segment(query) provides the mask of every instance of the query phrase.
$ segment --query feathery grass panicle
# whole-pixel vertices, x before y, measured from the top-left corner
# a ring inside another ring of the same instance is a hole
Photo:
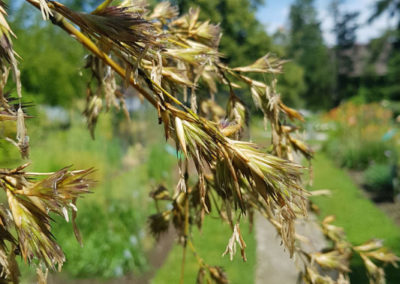
[[[60,247],[55,242],[49,230],[50,217],[33,203],[15,195],[11,190],[7,190],[8,203],[12,214],[18,236],[19,245],[23,259],[27,262],[31,262],[35,256],[36,257],[41,260],[49,267],[53,269],[57,266],[61,266],[65,259],[65,257]]]
[[[6,4],[2,1],[0,1],[0,63],[3,70],[5,66],[5,62],[11,64],[14,59],[14,55],[13,54],[11,36],[15,36],[10,28],[10,27],[5,17],[7,16],[6,7],[7,9]]]
[[[49,0],[38,0],[40,4],[40,7],[43,19],[46,20],[48,20],[50,16],[53,16],[53,14],[49,7],[48,8],[47,1]]]
[[[334,216],[327,216],[322,223],[323,234],[333,243],[332,248],[323,252],[318,252],[308,253],[301,250],[301,254],[306,256],[305,269],[302,273],[303,279],[306,283],[338,283],[349,284],[350,264],[351,259],[354,254],[358,254],[361,258],[367,270],[370,283],[385,283],[385,274],[383,269],[371,260],[379,261],[385,265],[389,263],[397,267],[397,263],[400,259],[389,250],[383,246],[383,241],[374,239],[357,246],[352,245],[347,239],[343,229],[331,224],[334,220]],[[333,278],[328,271],[336,271],[338,275],[337,279]]]
[[[8,206],[8,210],[2,204],[0,207],[0,231],[2,238],[0,245],[0,250],[6,251],[5,242],[18,246],[21,254],[24,260],[29,263],[34,259],[38,259],[40,263],[51,269],[61,268],[65,260],[64,254],[52,235],[50,222],[52,220],[48,213],[53,212],[64,217],[68,221],[68,209],[76,210],[74,203],[78,197],[85,193],[89,193],[89,187],[93,185],[93,181],[87,178],[94,171],[91,169],[80,171],[71,171],[64,169],[52,174],[41,174],[25,172],[28,163],[12,170],[0,169],[0,188],[2,188],[7,196]],[[7,268],[9,264],[4,258],[1,262],[7,277],[14,277],[17,267],[13,267],[14,272]],[[46,177],[40,180],[36,181],[37,175]],[[15,228],[16,236],[12,232],[11,227]]]
[[[164,24],[168,21],[177,17],[179,13],[178,8],[179,7],[173,6],[170,2],[166,1],[165,1],[158,3],[153,10],[149,17],[150,19],[159,20]]]
[[[0,73],[1,77],[0,90],[0,121],[7,120],[17,120],[17,134],[16,141],[9,137],[5,139],[15,145],[20,151],[22,158],[28,158],[29,154],[29,138],[27,135],[25,124],[25,115],[22,109],[22,87],[20,77],[20,72],[18,68],[18,64],[16,58],[16,54],[13,48],[11,36],[15,36],[11,30],[5,18],[7,14],[5,9],[6,7],[3,1],[0,1]],[[9,73],[9,68],[11,68],[15,82],[18,99],[19,107],[15,110],[11,108],[4,94],[4,88],[7,82]]]
[[[164,124],[165,138],[174,140],[178,151],[184,152],[178,159],[180,178],[174,194],[163,187],[151,194],[156,202],[171,203],[168,209],[160,210],[157,203],[157,213],[149,217],[149,228],[157,239],[173,225],[185,252],[187,246],[192,247],[190,229],[193,224],[202,225],[205,216],[215,210],[220,218],[230,224],[233,232],[226,251],[232,256],[238,242],[245,260],[245,242],[240,235],[239,220],[247,214],[250,219],[255,210],[261,212],[275,227],[290,255],[299,254],[304,261],[303,278],[306,283],[335,283],[330,277],[321,274],[314,264],[338,270],[340,283],[348,283],[348,265],[351,252],[358,252],[366,264],[370,277],[378,282],[385,278],[383,270],[374,264],[371,259],[395,264],[398,260],[396,256],[376,244],[368,251],[367,245],[356,248],[346,241],[343,231],[326,220],[322,224],[323,231],[333,244],[332,251],[307,255],[297,243],[305,239],[296,234],[294,223],[298,217],[307,215],[306,199],[307,193],[303,188],[301,180],[303,168],[294,162],[292,152],[297,151],[308,159],[312,158],[312,151],[296,134],[298,126],[291,128],[284,124],[288,120],[303,122],[302,114],[284,104],[278,91],[276,75],[283,71],[284,62],[268,53],[248,66],[232,68],[220,62],[223,55],[218,50],[221,33],[220,26],[200,20],[200,9],[192,9],[178,18],[178,9],[167,2],[160,3],[150,12],[146,1],[105,1],[91,13],[73,11],[57,1],[26,0],[40,10],[45,18],[52,16],[53,23],[59,26],[79,41],[91,54],[88,58],[87,66],[91,75],[87,90],[85,114],[92,137],[97,120],[103,109],[113,107],[127,111],[123,91],[130,85],[157,109],[159,122]],[[71,171],[63,169],[38,181],[32,179],[33,175],[25,172],[23,166],[14,170],[0,170],[0,186],[6,192],[12,218],[9,223],[16,228],[17,235],[6,240],[20,246],[23,257],[28,261],[36,257],[49,268],[64,263],[64,255],[51,234],[49,210],[69,219],[68,209],[72,209],[72,222],[76,216],[76,198],[87,192],[92,183],[87,177],[93,170]],[[3,94],[4,84],[1,85],[0,117],[3,121],[14,116],[18,123],[17,144],[25,154],[23,147],[27,141],[21,99],[21,84],[10,37],[12,33],[5,21],[4,3],[0,1],[0,63],[6,63],[12,69],[15,76],[19,101],[18,108],[11,110]],[[244,95],[252,96],[255,104],[263,113],[266,126],[271,130],[270,151],[263,150],[252,143],[239,140],[246,129],[247,110],[233,91],[241,87]],[[220,283],[229,283],[221,267],[210,266],[201,261],[197,283],[210,280]],[[221,87],[228,89],[231,94],[226,112],[211,103]],[[0,243],[0,260],[8,278],[17,274],[6,268],[12,266],[1,257],[2,250]],[[208,86],[210,98],[197,97],[196,92],[202,86]],[[252,79],[252,73],[268,74],[263,82]],[[7,68],[2,68],[2,74],[7,73]],[[197,182],[188,177],[197,176]],[[192,160],[194,167],[187,166]],[[79,241],[79,232],[74,230]],[[6,225],[2,229],[9,232]]]
[[[148,221],[149,229],[154,238],[158,240],[162,234],[166,232],[169,228],[171,217],[171,211],[163,211],[165,212],[154,214],[150,216],[149,215]]]
[[[248,66],[242,67],[238,67],[233,69],[234,71],[243,72],[265,73],[273,74],[277,74],[282,73],[283,69],[283,64],[286,62],[272,56],[269,54],[266,55],[260,58],[252,64]]]
[[[104,41],[109,40],[119,48],[137,55],[145,48],[145,45],[151,45],[153,49],[160,46],[157,40],[156,33],[151,23],[143,18],[144,9],[139,9],[135,6],[110,6],[90,14],[81,12],[76,12],[57,2],[52,2],[55,11],[76,24],[86,33],[94,37],[99,37],[99,39]]]

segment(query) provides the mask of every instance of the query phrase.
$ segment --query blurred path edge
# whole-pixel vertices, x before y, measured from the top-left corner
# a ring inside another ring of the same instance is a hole
[[[255,220],[255,230],[257,247],[256,252],[257,262],[255,282],[257,284],[296,284],[298,277],[298,271],[295,264],[295,256],[291,260],[288,253],[281,244],[280,238],[277,234],[275,228],[263,217],[259,214],[257,214]],[[319,227],[315,222],[316,218],[315,215],[310,214],[307,220],[298,220],[296,224],[296,231],[297,233],[306,237],[310,240],[310,243],[302,246],[307,251],[319,251],[328,245]]]

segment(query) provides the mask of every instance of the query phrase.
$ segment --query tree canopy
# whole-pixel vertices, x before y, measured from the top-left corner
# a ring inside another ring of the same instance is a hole
[[[289,23],[290,21],[288,56],[294,59],[298,64],[304,68],[304,75],[307,88],[303,95],[305,103],[310,107],[322,106],[326,108],[331,105],[331,96],[333,88],[333,80],[331,75],[333,71],[331,68],[331,60],[328,49],[324,43],[321,30],[320,23],[317,17],[317,13],[315,9],[313,0],[296,0],[291,6],[290,10]]]

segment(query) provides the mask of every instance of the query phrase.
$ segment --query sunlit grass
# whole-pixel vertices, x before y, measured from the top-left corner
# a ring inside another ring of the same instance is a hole
[[[241,224],[241,230],[247,245],[246,253],[247,255],[247,262],[244,263],[238,251],[233,261],[229,261],[229,255],[222,257],[229,238],[232,232],[228,224],[220,223],[222,221],[210,218],[206,218],[201,234],[196,228],[194,232],[194,244],[200,257],[204,259],[207,264],[212,265],[222,266],[225,270],[229,279],[231,284],[248,283],[254,283],[254,279],[256,263],[256,246],[254,233],[250,234],[246,223]],[[180,266],[182,258],[182,246],[175,245],[171,251],[165,264],[157,273],[155,278],[152,283],[156,284],[169,283],[179,283],[181,270]],[[186,283],[194,283],[198,272],[199,267],[196,259],[193,253],[188,249],[186,258],[184,279]]]
[[[355,185],[348,174],[343,170],[336,167],[333,162],[323,155],[317,155],[313,162],[313,166],[315,170],[315,176],[313,189],[329,189],[333,192],[331,197],[313,197],[312,200],[321,208],[321,218],[328,215],[336,215],[336,220],[335,224],[344,228],[350,242],[357,245],[362,243],[372,238],[376,238],[383,239],[385,245],[399,255],[400,253],[400,228],[396,226],[392,220],[371,201],[362,195],[359,188]],[[394,269],[388,269],[388,283],[400,283],[400,273]],[[361,278],[360,269],[356,260],[356,266],[352,268],[355,272],[353,283],[368,283],[367,279]]]

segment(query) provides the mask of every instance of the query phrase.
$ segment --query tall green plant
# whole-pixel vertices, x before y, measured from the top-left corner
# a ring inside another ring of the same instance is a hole
[[[374,11],[369,20],[371,22],[375,20],[385,14],[389,14],[390,17],[396,19],[397,23],[391,36],[390,41],[392,48],[388,62],[387,87],[385,88],[385,92],[387,97],[394,100],[398,100],[400,95],[400,84],[398,79],[400,75],[400,64],[399,66],[400,58],[400,1],[396,0],[377,0],[374,7]]]
[[[290,28],[290,41],[288,49],[288,53],[289,57],[294,59],[298,64],[304,68],[304,73],[307,90],[303,94],[303,98],[309,108],[328,108],[332,106],[333,83],[334,83],[332,74],[333,70],[329,53],[323,39],[320,25],[321,24],[317,17],[317,13],[315,8],[315,4],[313,0],[297,0],[291,5],[289,18]]]
[[[224,253],[233,257],[239,247],[244,262],[246,245],[241,233],[240,220],[248,215],[251,222],[255,210],[264,215],[275,228],[292,257],[295,253],[303,262],[302,277],[308,283],[332,283],[332,277],[321,275],[316,266],[338,270],[341,282],[348,281],[348,264],[353,252],[359,253],[364,260],[372,279],[384,281],[383,270],[374,264],[372,259],[395,264],[397,257],[377,243],[354,247],[346,241],[340,229],[331,225],[329,219],[323,223],[324,230],[334,245],[329,252],[307,253],[298,244],[303,238],[295,233],[294,222],[298,217],[307,215],[306,193],[301,184],[302,167],[294,162],[294,152],[299,152],[310,160],[313,152],[295,135],[296,128],[284,124],[286,120],[303,121],[301,114],[283,103],[277,90],[277,74],[281,73],[284,62],[268,53],[247,66],[232,68],[222,62],[218,48],[221,36],[220,28],[207,21],[199,21],[200,9],[190,9],[186,15],[178,16],[177,9],[168,2],[162,2],[150,12],[143,1],[104,1],[92,13],[78,12],[56,1],[26,0],[40,11],[42,16],[71,35],[89,51],[86,64],[90,79],[87,85],[85,115],[89,129],[93,135],[99,115],[106,110],[113,108],[120,110],[130,119],[125,99],[130,87],[151,104],[157,112],[157,119],[164,127],[165,138],[175,143],[178,158],[179,180],[175,191],[160,187],[150,195],[156,200],[169,203],[149,218],[149,226],[156,239],[173,225],[183,249],[182,273],[184,269],[186,250],[196,251],[191,238],[191,226],[202,226],[206,216],[214,210],[222,220],[230,225],[232,234]],[[72,208],[72,219],[76,217],[75,202],[79,194],[86,193],[91,182],[85,178],[92,170],[70,172],[66,169],[47,174],[47,178],[34,182],[32,178],[38,174],[25,172],[24,165],[14,170],[0,170],[0,185],[7,195],[10,214],[3,213],[0,225],[4,236],[3,241],[19,247],[21,256],[30,264],[35,257],[42,268],[54,268],[65,261],[62,251],[51,235],[49,211],[62,215],[68,220],[67,208]],[[21,98],[22,91],[17,63],[11,43],[11,32],[4,17],[4,5],[1,1],[1,17],[0,57],[4,82],[10,68],[14,73],[19,97],[15,104],[3,91],[0,98],[2,119],[17,121],[17,138],[6,137],[20,149],[23,158],[27,158],[29,142],[24,122],[27,117]],[[260,149],[257,145],[243,140],[248,114],[237,93],[243,87],[262,112],[271,134],[271,145],[268,151]],[[199,255],[199,283],[209,282],[226,283],[227,278],[222,268],[207,264]],[[2,245],[0,259],[6,281],[18,282],[15,264],[16,250],[8,250],[9,246]],[[212,98],[217,94],[220,85],[230,93],[226,109],[221,112]],[[207,87],[211,99],[200,99],[196,94],[201,83]],[[253,79],[253,74],[269,74],[264,82]],[[44,282],[45,271],[38,269],[39,278]],[[15,235],[8,225],[16,229]]]
[[[344,12],[342,5],[344,1],[342,0],[334,0],[331,4],[334,22],[335,44],[334,50],[335,60],[335,86],[333,102],[336,105],[346,98],[353,96],[356,88],[356,86],[352,86],[351,76],[354,71],[354,64],[353,59],[354,55],[352,50],[356,42],[356,32],[358,28],[357,20],[360,12]]]

